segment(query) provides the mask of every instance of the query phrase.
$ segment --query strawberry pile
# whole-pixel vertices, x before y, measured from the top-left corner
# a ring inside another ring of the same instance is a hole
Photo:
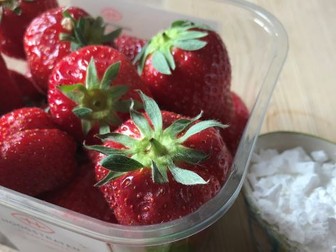
[[[80,7],[59,7],[56,1],[42,0],[2,0],[0,4],[1,19],[0,23],[1,53],[9,57],[19,58],[26,61],[28,68],[25,75],[7,68],[5,60],[0,56],[0,185],[104,221],[129,225],[145,225],[165,222],[180,218],[196,210],[217,194],[229,177],[233,158],[249,116],[248,110],[242,99],[231,90],[231,67],[227,49],[220,36],[211,28],[185,20],[173,22],[170,27],[147,39],[133,37],[119,29],[106,33],[106,25],[101,17],[93,17]]]

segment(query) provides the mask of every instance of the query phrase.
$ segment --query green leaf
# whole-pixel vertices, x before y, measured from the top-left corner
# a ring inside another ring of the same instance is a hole
[[[201,118],[202,115],[202,111],[200,114],[195,117],[191,119],[182,118],[175,121],[168,127],[164,130],[165,133],[171,136],[171,138],[174,138],[180,133],[184,130],[191,124]]]
[[[104,141],[109,140],[109,141],[113,141],[121,144],[129,148],[134,147],[138,141],[136,139],[126,135],[118,133],[112,132],[110,133],[97,135],[97,137]]]
[[[181,161],[192,164],[197,164],[203,161],[208,158],[208,155],[201,151],[194,149],[190,148],[180,145],[178,148],[178,150],[174,156],[173,159],[177,161]]]
[[[187,30],[187,31],[179,33],[179,38],[177,39],[182,40],[186,40],[202,38],[207,36],[208,34],[207,32],[199,31]]]
[[[129,87],[126,85],[113,85],[110,90],[112,99],[115,101],[120,99],[123,96],[129,91]],[[128,109],[127,111],[129,111],[129,106]]]
[[[169,65],[164,54],[160,51],[155,51],[153,54],[152,59],[152,63],[154,68],[158,71],[163,74],[170,75],[171,73],[169,66]]]
[[[105,43],[113,41],[118,37],[119,37],[122,31],[122,28],[117,28],[117,29],[105,35],[104,36],[102,42]]]
[[[82,119],[81,122],[83,133],[86,136],[91,129],[92,129],[93,125],[93,123],[92,122],[88,120]]]
[[[198,50],[206,46],[207,42],[199,40],[193,39],[191,40],[180,40],[174,41],[174,46],[183,50],[188,51],[193,51]]]
[[[111,86],[111,82],[116,78],[119,72],[121,62],[119,61],[115,63],[114,63],[109,66],[105,72],[101,82],[101,85],[102,89],[107,89]]]
[[[154,138],[150,139],[150,142],[154,151],[156,156],[159,157],[161,157],[167,155],[169,152],[165,146],[159,141]]]
[[[176,181],[184,185],[192,185],[203,184],[207,184],[207,181],[206,181],[200,176],[196,173],[192,171],[184,169],[179,168],[173,165],[172,165],[168,167],[173,176]]]
[[[169,45],[170,46],[165,46],[163,49],[164,55],[169,66],[171,70],[175,70],[176,66],[174,58],[171,52],[171,46]]]
[[[108,124],[100,123],[99,128],[99,134],[106,134],[110,133],[110,126]]]
[[[114,154],[116,155],[110,155],[102,159],[100,163],[103,167],[112,171],[120,172],[124,172],[133,171],[138,169],[144,167],[141,163],[124,155]]]
[[[91,57],[90,61],[87,68],[86,74],[86,78],[85,85],[87,89],[91,89],[98,85],[99,81],[97,72],[95,62],[93,57]]]
[[[151,98],[146,95],[140,90],[138,90],[138,92],[143,102],[145,111],[149,117],[154,127],[154,130],[158,132],[161,132],[162,130],[162,116],[161,111],[158,105],[155,101],[155,100]]]
[[[143,135],[149,138],[152,136],[152,129],[148,121],[145,116],[141,113],[135,110],[134,109],[134,102],[132,102],[130,110],[130,116],[133,121]]]
[[[76,38],[76,44],[78,44],[78,48],[82,47],[89,44],[87,40],[82,32],[86,30],[87,22],[85,18],[80,18],[76,21],[74,21],[75,23],[75,27],[73,30],[74,37]]]
[[[178,20],[174,21],[171,25],[172,28],[180,27],[193,26],[193,22],[186,20]]]
[[[94,186],[97,186],[98,187],[106,184],[112,180],[113,180],[125,174],[126,173],[120,172],[114,172],[110,171],[104,178],[97,182]]]
[[[60,91],[61,92],[66,96],[77,104],[80,104],[82,99],[84,96],[86,92],[86,89],[82,84],[78,83],[80,84],[64,85],[57,86],[57,87]]]
[[[161,168],[157,166],[155,162],[153,160],[152,162],[151,168],[152,170],[152,176],[153,182],[161,184],[166,183],[170,180],[168,180],[167,172]]]
[[[147,58],[147,51],[149,46],[150,40],[143,46],[143,47],[140,52],[136,55],[132,63],[137,66],[137,71],[139,75],[141,75],[145,65],[145,62]]]
[[[72,112],[79,118],[84,119],[91,115],[93,111],[92,110],[92,109],[84,107],[77,107],[73,108]]]
[[[208,120],[204,121],[201,121],[195,124],[188,129],[184,135],[179,138],[179,142],[183,142],[193,135],[198,133],[206,129],[213,127],[226,128],[227,126],[217,121],[213,120]]]
[[[124,155],[128,153],[126,150],[119,149],[115,149],[101,145],[85,145],[84,143],[84,148],[87,148],[85,149],[96,151],[103,154],[108,156],[109,155],[113,155],[120,154]]]

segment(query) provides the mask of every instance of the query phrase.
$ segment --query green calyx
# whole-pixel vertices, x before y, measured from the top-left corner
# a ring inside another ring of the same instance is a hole
[[[59,90],[69,98],[74,101],[77,105],[73,110],[73,113],[81,120],[83,132],[85,135],[89,132],[91,128],[98,124],[99,126],[99,131],[101,134],[109,132],[110,125],[118,126],[122,121],[118,115],[118,112],[128,112],[130,104],[130,100],[124,100],[120,99],[128,92],[128,87],[124,85],[111,85],[111,84],[118,74],[120,66],[120,61],[109,66],[104,74],[103,78],[99,80],[93,57],[90,62],[87,68],[85,84],[80,83],[76,84],[58,86]]]
[[[156,35],[150,40],[148,42],[137,56],[135,59],[135,62],[139,62],[138,67],[139,73],[142,73],[144,66],[146,60],[149,55],[152,55],[152,64],[155,69],[159,72],[163,74],[170,75],[176,66],[174,58],[172,54],[172,48],[178,48],[187,51],[195,51],[200,49],[206,46],[206,42],[200,39],[207,36],[209,34],[205,31],[193,30],[193,28],[210,29],[202,25],[197,25],[189,21],[179,20],[172,23],[171,27],[166,30],[161,32]]]
[[[110,171],[108,175],[96,184],[100,186],[128,172],[143,168],[151,168],[153,181],[157,183],[165,183],[169,181],[168,176],[168,171],[170,171],[176,181],[182,184],[188,185],[203,184],[208,183],[203,178],[193,171],[178,167],[178,163],[182,162],[197,165],[207,158],[206,154],[198,150],[184,146],[183,143],[192,136],[210,127],[216,127],[225,128],[226,126],[214,120],[209,120],[196,122],[201,116],[201,114],[191,119],[184,118],[176,120],[168,127],[163,130],[162,114],[156,102],[151,98],[139,91],[141,97],[143,102],[145,111],[148,117],[134,109],[134,104],[132,103],[130,109],[130,114],[131,118],[141,134],[141,138],[137,139],[118,133],[110,133],[99,135],[103,142],[107,140],[117,142],[125,146],[125,149],[115,149],[99,145],[86,146],[86,148],[102,153],[107,156],[101,160],[101,165]]]
[[[122,33],[120,28],[113,31],[107,34],[105,34],[106,25],[101,17],[93,18],[90,16],[81,17],[76,21],[66,9],[63,13],[62,27],[69,32],[60,34],[60,40],[65,41],[71,42],[71,50],[75,51],[80,48],[89,45],[99,45],[103,44],[110,43]]]

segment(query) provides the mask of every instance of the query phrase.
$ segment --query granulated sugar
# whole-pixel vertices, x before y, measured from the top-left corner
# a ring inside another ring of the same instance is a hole
[[[262,150],[258,153],[254,155],[247,179],[251,186],[253,191],[252,196],[255,200],[256,206],[261,212],[261,217],[269,223],[277,227],[280,233],[289,239],[302,245],[304,251],[320,252],[325,251],[336,251],[336,164],[328,160],[327,154],[323,150],[318,150],[308,154],[302,147],[287,150],[280,153],[277,150],[271,149]]]

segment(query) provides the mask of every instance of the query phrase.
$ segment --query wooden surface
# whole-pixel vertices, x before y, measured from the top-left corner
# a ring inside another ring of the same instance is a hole
[[[267,113],[262,131],[289,130],[302,131],[319,135],[336,141],[336,100],[335,95],[336,87],[336,30],[334,26],[336,22],[336,0],[331,0],[255,0],[250,1],[257,4],[274,14],[283,24],[288,33],[290,49]],[[209,241],[209,251],[217,252],[226,251],[235,251],[239,252],[250,251],[256,251],[255,241],[251,235],[244,201],[241,196],[225,216],[216,225],[216,229]]]
[[[303,131],[308,133],[315,134],[336,141],[336,99],[335,95],[336,87],[336,30],[334,26],[336,22],[336,0],[324,0],[320,1],[314,0],[253,0],[252,2],[266,9],[278,18],[284,26],[288,34],[289,42],[289,49],[288,56],[274,92],[263,126],[262,132],[281,130]],[[225,251],[256,251],[256,242],[249,229],[246,208],[241,195],[239,199],[224,217],[217,226],[221,239],[217,240],[212,251],[216,252]],[[259,239],[258,243],[263,243]],[[265,252],[270,251],[265,248]]]

